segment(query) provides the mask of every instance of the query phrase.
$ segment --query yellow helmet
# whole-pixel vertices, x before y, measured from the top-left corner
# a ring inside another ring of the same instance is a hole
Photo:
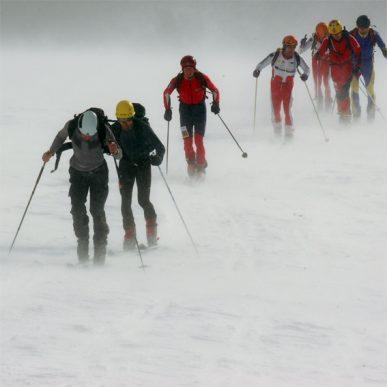
[[[133,105],[130,101],[126,100],[122,100],[117,104],[116,109],[116,115],[117,119],[119,119],[132,118],[135,114],[135,110]]]
[[[328,27],[329,32],[331,35],[335,35],[340,33],[343,31],[343,27],[340,21],[339,21],[335,19],[335,20],[330,21]]]

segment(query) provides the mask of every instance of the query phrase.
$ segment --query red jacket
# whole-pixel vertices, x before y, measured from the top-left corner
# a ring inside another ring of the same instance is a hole
[[[169,109],[171,105],[171,101],[170,96],[177,86],[178,87],[179,99],[181,102],[189,105],[193,105],[198,104],[204,101],[206,96],[206,87],[212,92],[214,101],[219,103],[219,92],[216,86],[212,82],[208,76],[200,72],[201,76],[196,74],[199,72],[196,72],[193,78],[189,80],[185,78],[180,74],[171,80],[168,86],[164,91],[163,96],[165,109]],[[176,85],[180,77],[180,84]]]
[[[346,35],[343,34],[342,38],[338,41],[333,38],[328,37],[324,39],[320,48],[317,53],[319,57],[323,57],[324,55],[328,54],[330,64],[335,65],[339,65],[352,62],[352,64],[359,63],[359,61],[361,50],[360,46],[356,39],[350,34]]]

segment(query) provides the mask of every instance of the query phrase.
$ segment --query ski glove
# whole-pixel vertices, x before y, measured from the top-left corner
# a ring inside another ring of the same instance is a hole
[[[108,148],[111,155],[117,155],[118,153],[118,147],[117,143],[113,142],[109,142],[108,144]]]
[[[307,41],[307,35],[305,35],[303,39],[301,39],[300,43],[300,47],[301,49],[305,48]]]
[[[220,112],[219,104],[218,103],[214,101],[211,106],[211,112],[213,112],[215,114],[219,114]]]
[[[303,73],[300,77],[302,81],[306,82],[308,78],[308,75],[305,73]]]
[[[164,115],[164,119],[169,122],[170,121],[172,120],[172,110],[170,109],[166,109]]]
[[[361,70],[360,68],[356,66],[355,68],[354,66],[352,73],[353,71],[353,74],[355,77],[360,78],[361,74]]]
[[[253,77],[258,78],[260,74],[260,70],[256,69],[253,71]]]
[[[150,159],[150,163],[154,166],[159,166],[162,162],[162,157],[161,157],[158,155],[152,155],[148,158]]]

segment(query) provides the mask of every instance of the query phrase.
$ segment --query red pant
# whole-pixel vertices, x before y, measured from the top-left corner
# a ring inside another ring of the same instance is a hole
[[[350,102],[349,91],[352,78],[352,64],[349,62],[341,64],[335,64],[331,65],[331,69],[332,79],[333,80],[336,93],[336,97],[338,109],[339,114],[346,116],[351,114],[350,106]]]
[[[331,95],[329,81],[329,62],[325,60],[318,60],[313,57],[312,60],[312,68],[315,87],[315,96],[318,98],[322,98],[323,94],[322,93],[322,88],[321,86],[324,82],[325,92],[325,98],[331,100]]]
[[[184,145],[185,155],[188,162],[193,162],[196,158],[196,163],[199,165],[205,165],[206,163],[205,154],[205,150],[203,142],[203,135],[199,134],[200,133],[195,133],[193,137],[191,136],[184,138]],[[196,155],[195,157],[195,152],[193,148],[193,141],[195,142],[196,150]]]
[[[281,77],[275,76],[271,81],[271,90],[272,106],[272,110],[274,118],[274,122],[281,122],[281,106],[282,102],[285,115],[285,124],[291,126],[293,122],[290,110],[291,109],[292,97],[291,98],[294,81],[294,77],[290,76],[286,78],[285,82],[283,82]]]

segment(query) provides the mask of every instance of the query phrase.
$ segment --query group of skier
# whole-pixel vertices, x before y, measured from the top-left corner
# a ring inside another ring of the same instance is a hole
[[[166,149],[153,131],[142,105],[123,100],[116,105],[116,119],[112,124],[100,108],[91,108],[69,120],[56,136],[49,150],[42,155],[45,164],[57,153],[57,163],[63,150],[73,148],[73,155],[70,160],[70,197],[74,231],[78,242],[77,253],[80,262],[87,262],[89,258],[89,220],[85,204],[90,191],[90,212],[93,218],[94,263],[99,264],[105,263],[107,239],[109,231],[105,214],[105,204],[108,194],[108,168],[103,153],[111,154],[114,158],[119,180],[124,234],[123,249],[130,250],[138,247],[135,223],[131,207],[133,187],[136,181],[138,192],[138,201],[144,212],[148,245],[153,246],[157,244],[157,216],[153,205],[150,200],[151,178],[151,165],[160,166]],[[311,48],[312,54],[312,70],[315,88],[315,97],[319,108],[331,109],[333,101],[330,89],[330,75],[334,84],[340,121],[347,123],[351,116],[349,89],[352,84],[352,108],[354,117],[360,117],[359,90],[359,77],[363,76],[369,97],[367,110],[369,119],[374,118],[375,108],[373,53],[376,43],[387,58],[386,46],[376,31],[370,28],[370,19],[363,14],[357,20],[357,28],[348,33],[338,20],[332,20],[329,24],[319,23],[311,37],[301,40],[300,54]],[[205,171],[207,164],[204,140],[206,125],[206,96],[207,88],[212,96],[211,111],[217,116],[220,111],[220,92],[208,76],[198,70],[195,58],[187,54],[180,60],[181,72],[171,80],[163,94],[165,111],[164,118],[168,123],[172,120],[171,95],[176,88],[179,96],[180,125],[189,176],[201,176]],[[299,72],[302,81],[306,82],[310,72],[308,65],[296,50],[298,42],[294,36],[288,35],[282,40],[282,47],[271,53],[255,67],[253,75],[256,79],[267,65],[272,65],[271,85],[272,119],[275,134],[282,136],[281,104],[285,115],[284,138],[292,138],[294,131],[293,120],[291,115],[292,95],[295,73]],[[323,97],[322,84],[326,90]],[[70,142],[64,143],[68,137]]]
[[[375,77],[374,64],[374,50],[376,43],[387,59],[387,49],[379,33],[370,27],[372,21],[365,15],[360,15],[356,21],[356,28],[348,32],[338,20],[331,20],[328,25],[322,22],[318,23],[312,36],[308,39],[306,34],[301,41],[299,53],[301,54],[310,48],[312,53],[312,70],[315,88],[315,98],[317,102],[317,107],[321,110],[324,105],[324,99],[322,91],[322,84],[325,89],[325,108],[330,111],[333,101],[330,89],[330,77],[332,78],[336,94],[335,98],[340,122],[346,123],[350,122],[352,116],[356,119],[360,118],[361,110],[359,100],[359,82],[361,75],[364,80],[365,92],[368,98],[367,114],[369,120],[373,120],[375,116],[375,104],[374,81]],[[252,76],[257,78],[263,68],[270,64],[272,68],[271,87],[272,111],[272,120],[275,133],[281,135],[282,127],[280,110],[282,103],[285,117],[285,137],[291,137],[294,131],[291,109],[292,93],[294,78],[299,66],[304,70],[300,78],[306,82],[310,71],[305,62],[296,50],[299,41],[293,36],[289,35],[283,39],[282,47],[269,55],[256,66]],[[352,90],[350,100],[350,87]]]

